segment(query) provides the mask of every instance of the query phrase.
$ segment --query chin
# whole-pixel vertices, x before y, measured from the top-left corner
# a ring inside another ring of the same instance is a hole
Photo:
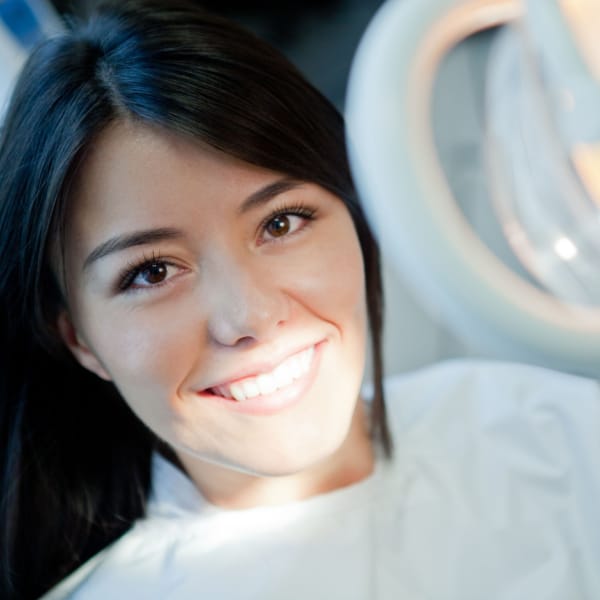
[[[321,435],[309,440],[299,441],[292,445],[288,442],[269,448],[254,457],[251,465],[248,460],[249,456],[245,456],[244,465],[238,469],[258,476],[269,477],[282,477],[296,475],[314,468],[325,465],[329,460],[334,460],[341,448],[348,434],[348,428],[334,432],[328,431],[326,436]]]

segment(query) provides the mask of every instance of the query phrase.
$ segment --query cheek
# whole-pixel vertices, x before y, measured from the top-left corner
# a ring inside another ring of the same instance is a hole
[[[158,306],[151,310],[115,311],[111,314],[106,313],[95,317],[92,322],[103,326],[89,328],[89,338],[93,349],[113,378],[115,384],[128,399],[142,392],[149,393],[173,394],[190,368],[185,359],[197,356],[200,345],[200,331],[196,331],[189,318],[184,321],[176,316],[182,314],[184,310],[168,311]],[[194,348],[194,355],[189,351]]]
[[[305,302],[324,319],[341,325],[355,319],[362,323],[366,322],[366,310],[365,283],[362,252],[352,224],[348,218],[348,223],[343,223],[334,231],[320,239],[318,244],[309,245],[298,259],[298,266],[297,270],[292,267],[289,271],[297,274],[292,285],[301,293]]]

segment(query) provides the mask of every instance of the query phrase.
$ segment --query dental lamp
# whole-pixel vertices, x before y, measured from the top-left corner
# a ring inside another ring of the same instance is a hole
[[[346,98],[347,140],[352,170],[369,219],[385,255],[426,306],[443,317],[451,329],[474,346],[499,357],[533,363],[593,377],[600,377],[600,2],[596,0],[387,0],[371,20],[353,58]]]

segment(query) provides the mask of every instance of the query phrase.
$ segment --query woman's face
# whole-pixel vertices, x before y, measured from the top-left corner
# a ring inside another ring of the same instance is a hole
[[[180,453],[254,474],[275,475],[299,472],[334,452],[345,438],[353,416],[363,371],[366,339],[366,315],[363,264],[359,243],[348,211],[337,197],[317,186],[243,163],[226,155],[141,126],[119,124],[107,129],[93,146],[78,175],[66,229],[66,264],[69,313],[62,316],[59,325],[65,341],[82,365],[114,383],[128,404],[145,424]]]

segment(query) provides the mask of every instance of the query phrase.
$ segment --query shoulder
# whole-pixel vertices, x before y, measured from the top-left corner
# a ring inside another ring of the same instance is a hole
[[[156,453],[153,457],[152,472],[153,486],[145,517],[138,520],[130,530],[90,559],[39,600],[59,600],[68,599],[103,600],[118,592],[118,597],[137,598],[162,598],[168,596],[171,574],[168,567],[169,559],[176,551],[177,546],[188,537],[187,525],[191,516],[199,509],[201,497],[193,485],[180,471]]]
[[[600,557],[597,508],[600,498],[600,390],[596,381],[521,364],[469,360],[445,362],[407,375],[391,377],[387,382],[387,406],[394,445],[393,478],[407,515],[405,535],[418,584],[426,581],[428,566],[434,564],[438,579],[430,585],[448,594],[431,597],[482,598],[490,590],[530,590],[526,597],[539,597],[539,590],[553,589],[557,598],[584,598],[583,589],[600,590],[596,566]]]
[[[149,517],[140,520],[120,538],[94,556],[46,594],[39,600],[80,600],[104,600],[116,594],[117,598],[160,597],[167,597],[169,591],[164,588],[164,580],[165,558],[182,536],[181,524],[175,519],[164,519],[160,517]],[[152,589],[150,595],[145,594]]]
[[[406,375],[389,378],[386,387],[390,427],[396,450],[396,463],[403,469],[426,471],[459,483],[467,503],[487,498],[489,502],[482,504],[484,511],[505,502],[512,502],[523,493],[522,509],[535,511],[535,498],[547,508],[574,501],[591,509],[594,501],[600,500],[600,386],[593,380],[529,365],[488,361],[449,361]]]

